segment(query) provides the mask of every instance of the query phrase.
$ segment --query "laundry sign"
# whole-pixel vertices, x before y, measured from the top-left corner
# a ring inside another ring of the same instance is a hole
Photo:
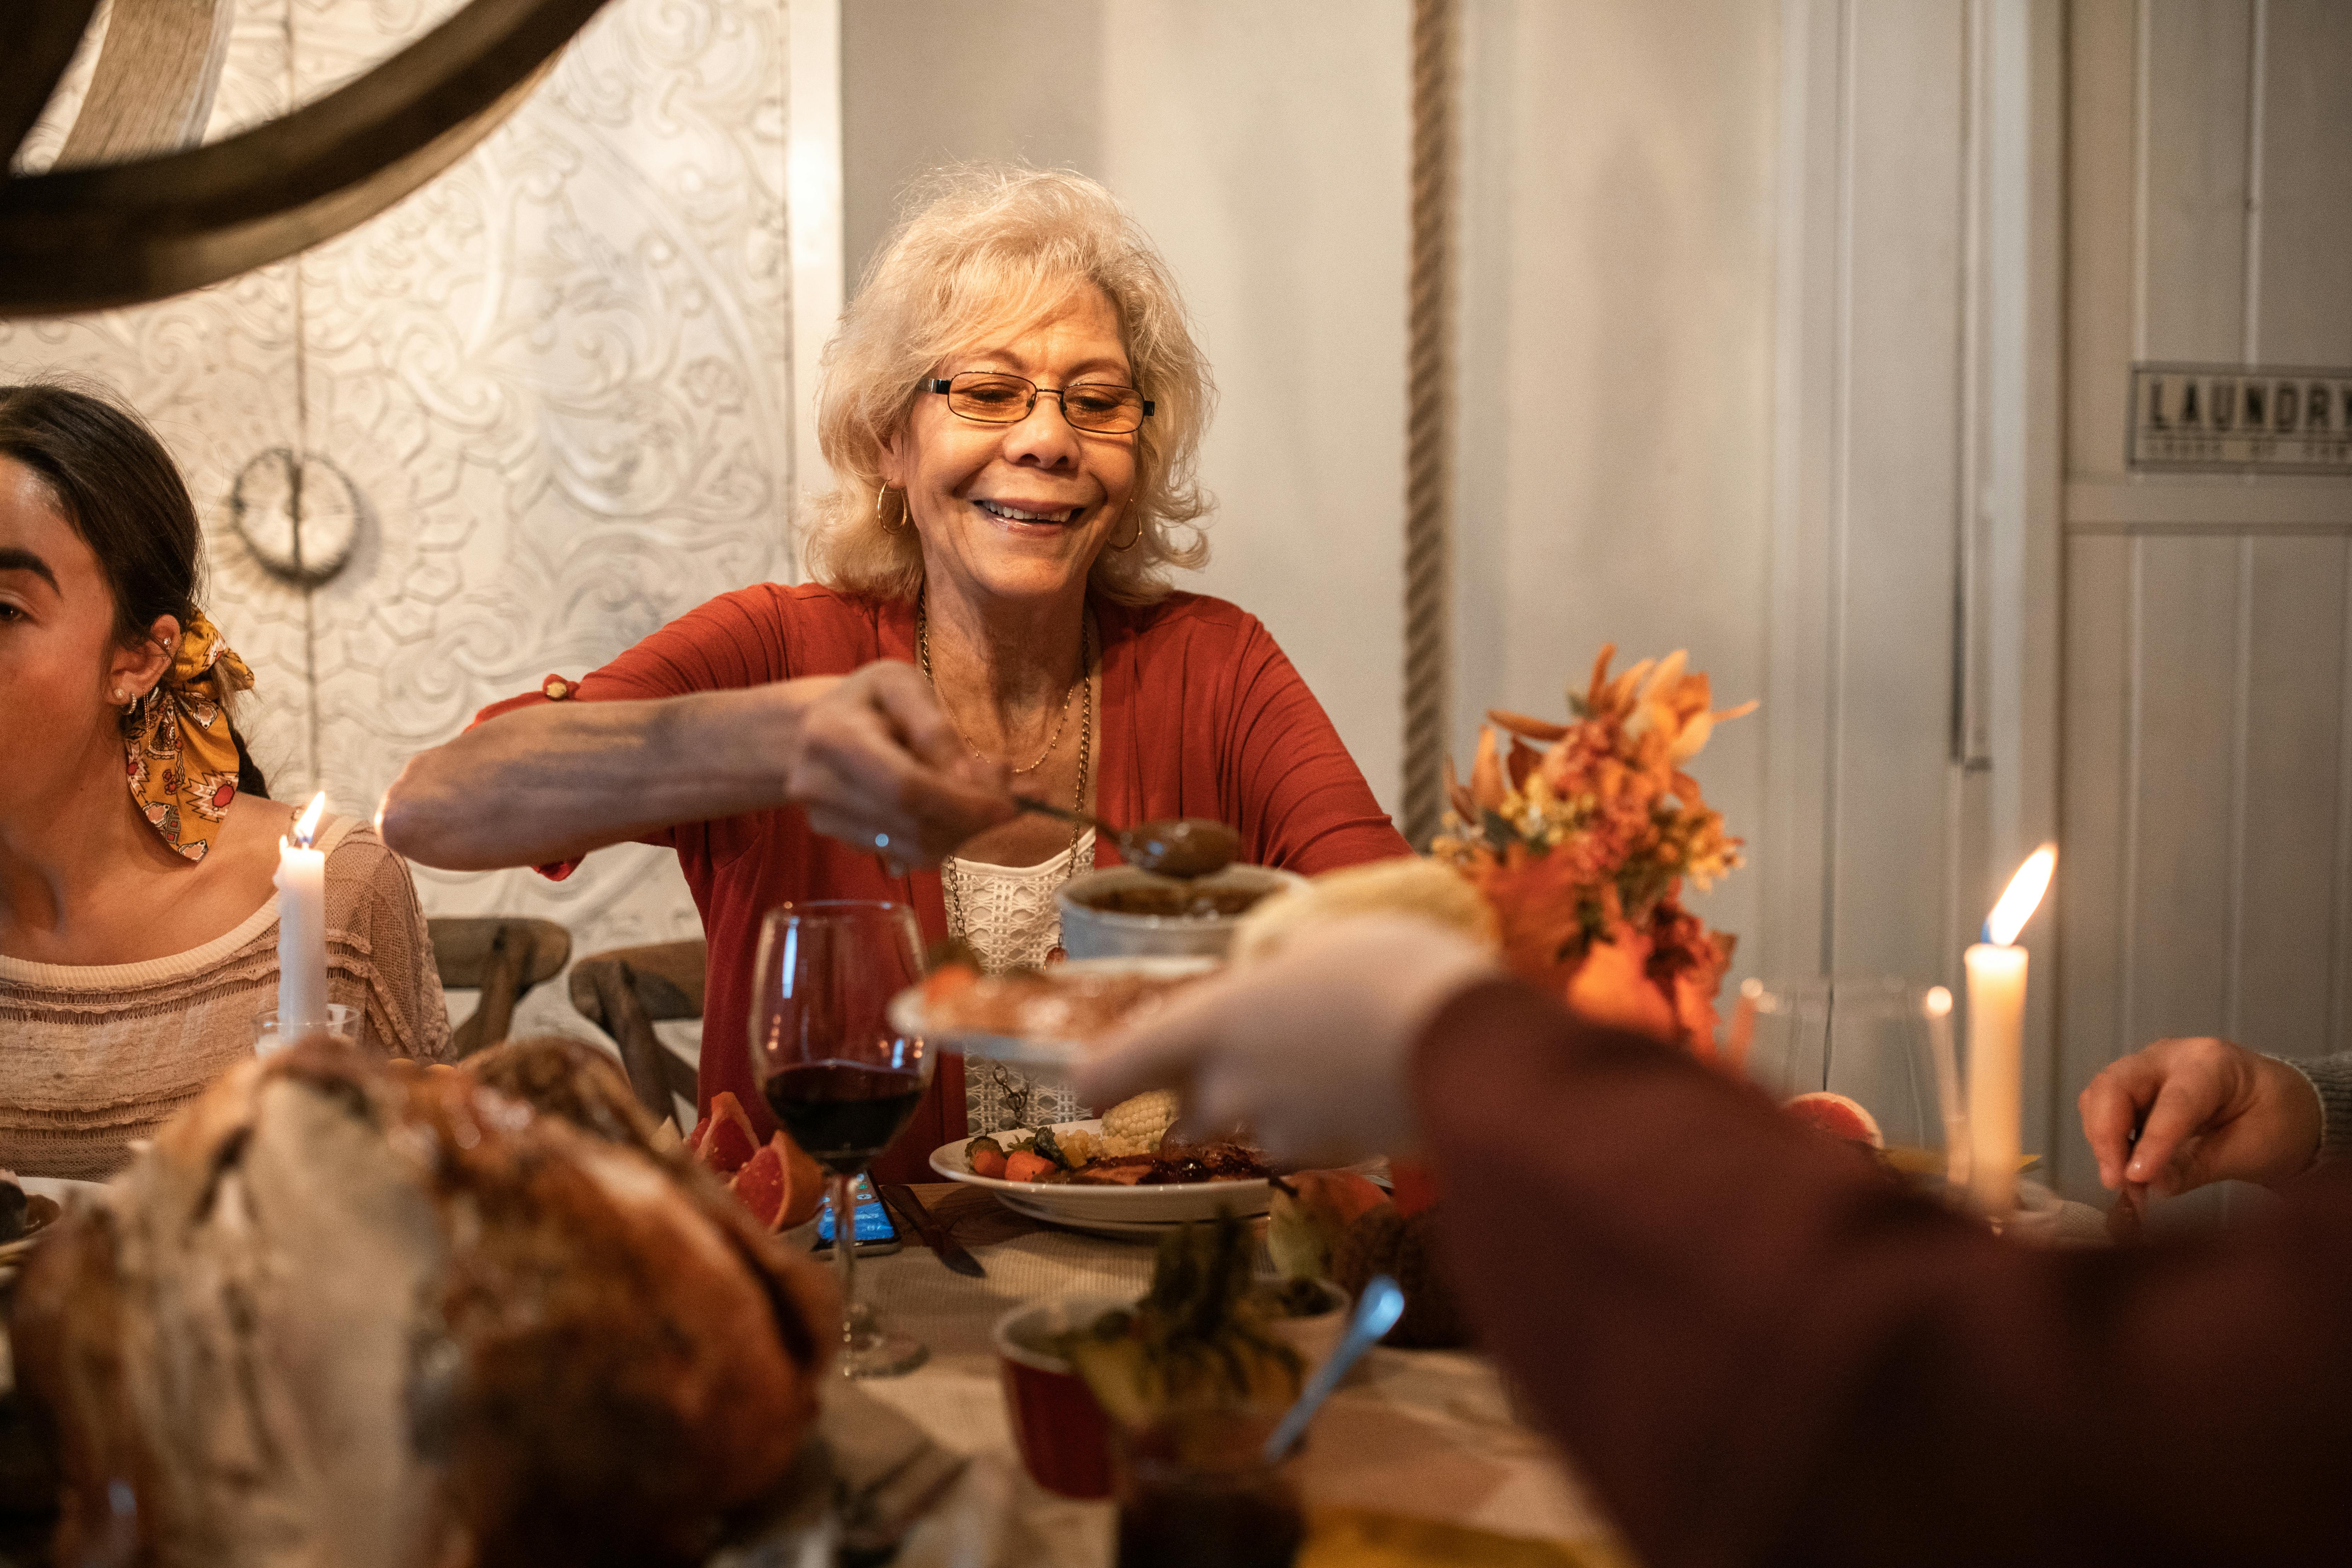
[[[2133,364],[2128,465],[2133,469],[2352,475],[2352,370],[2172,363]]]

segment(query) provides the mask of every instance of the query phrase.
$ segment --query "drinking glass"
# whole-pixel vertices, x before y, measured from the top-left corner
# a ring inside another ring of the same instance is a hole
[[[934,1066],[923,1040],[895,1028],[887,1017],[890,998],[922,976],[921,941],[912,910],[892,901],[844,901],[786,903],[765,915],[758,953],[750,1022],[752,1078],[777,1120],[799,1146],[827,1172],[844,1315],[840,1370],[845,1377],[892,1377],[919,1366],[929,1352],[919,1341],[882,1330],[872,1308],[855,1294],[855,1180],[908,1124],[921,1099]]]
[[[281,1035],[278,1010],[273,1008],[260,1013],[257,1019],[257,1039],[255,1052],[257,1057],[267,1057],[289,1047],[297,1038],[314,1034],[322,1034],[337,1041],[356,1042],[358,1036],[358,1014],[352,1005],[341,1004],[329,1004],[327,1009],[329,1016],[325,1024],[291,1035]]]
[[[1173,1410],[1143,1428],[1115,1427],[1112,1447],[1114,1491],[1118,1504],[1116,1568],[1288,1568],[1303,1542],[1305,1530],[1297,1492],[1284,1464],[1267,1464],[1261,1447],[1279,1419],[1275,1413],[1213,1407]]]
[[[1951,996],[1946,989],[1892,978],[1819,977],[1782,982],[1749,980],[1742,986],[1738,1016],[1754,1020],[1746,1067],[1749,1076],[1779,1100],[1820,1090],[1840,1094],[1862,1105],[1878,1123],[1891,1164],[1931,1186],[1965,1190],[1969,1142],[1951,1029]]]

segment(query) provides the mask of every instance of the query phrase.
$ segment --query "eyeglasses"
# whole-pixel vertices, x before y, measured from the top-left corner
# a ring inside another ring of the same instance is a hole
[[[1114,435],[1136,432],[1156,406],[1132,388],[1113,384],[1082,382],[1060,389],[1041,386],[1023,377],[1001,373],[973,371],[926,381],[924,390],[947,396],[950,412],[968,420],[992,425],[1014,425],[1029,417],[1040,395],[1056,396],[1066,421],[1076,429],[1096,434]]]

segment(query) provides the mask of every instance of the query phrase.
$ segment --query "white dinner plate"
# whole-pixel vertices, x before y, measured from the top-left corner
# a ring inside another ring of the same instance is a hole
[[[988,1190],[1018,1213],[1054,1223],[1122,1235],[1149,1234],[1171,1224],[1214,1217],[1221,1205],[1246,1217],[1265,1212],[1271,1202],[1271,1184],[1264,1178],[1128,1187],[1013,1182],[975,1174],[964,1159],[968,1139],[941,1145],[929,1157],[932,1169],[946,1179]],[[1055,1131],[1100,1131],[1099,1119],[1055,1124]],[[1029,1129],[1007,1129],[992,1135],[1007,1143],[1028,1134]]]
[[[31,1176],[18,1176],[17,1183],[28,1194],[48,1196],[66,1206],[76,1196],[92,1197],[106,1191],[105,1184],[76,1179]]]
[[[924,1016],[922,986],[917,985],[902,991],[890,1002],[888,1019],[894,1028],[922,1037],[932,1049],[1018,1065],[1034,1076],[1057,1079],[1074,1070],[1092,1055],[1092,1047],[1082,1042],[1035,1037],[1015,1037],[931,1026]],[[1197,975],[1219,967],[1219,959],[1186,955],[1182,957],[1123,957],[1070,960],[1058,967],[1072,973],[1133,973],[1171,977]]]
[[[1074,1218],[1023,1195],[1003,1193],[995,1194],[998,1201],[1015,1213],[1043,1222],[1112,1237],[1154,1241],[1191,1222],[1182,1220],[1129,1220],[1097,1218]]]

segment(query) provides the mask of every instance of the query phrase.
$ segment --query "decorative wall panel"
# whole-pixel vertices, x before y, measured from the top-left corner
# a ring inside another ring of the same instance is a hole
[[[103,379],[153,421],[184,465],[208,531],[214,615],[259,677],[247,728],[279,796],[325,788],[339,810],[368,814],[407,756],[453,735],[483,703],[534,686],[551,669],[576,676],[718,592],[791,572],[790,283],[785,204],[784,0],[619,0],[581,35],[534,97],[469,159],[378,219],[286,265],[152,307],[52,322],[0,324],[0,377],[58,370]],[[442,19],[460,0],[259,0],[243,5],[211,136],[320,95]],[[521,871],[468,878],[418,871],[429,913],[532,912],[566,922],[580,951],[696,931],[686,889],[667,853],[631,847],[603,852],[562,885]],[[311,586],[268,571],[262,554],[286,552],[299,525],[309,563],[348,544],[347,564]],[[78,86],[70,79],[25,162],[51,158]]]

